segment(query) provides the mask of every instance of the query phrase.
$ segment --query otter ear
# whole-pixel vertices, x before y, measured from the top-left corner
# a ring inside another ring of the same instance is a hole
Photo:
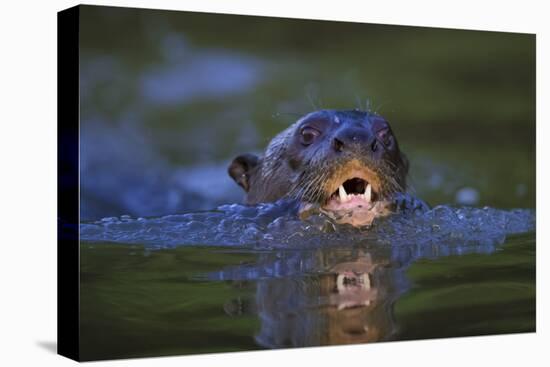
[[[242,155],[237,156],[228,167],[228,173],[238,185],[248,192],[250,188],[250,176],[251,170],[259,164],[260,158],[256,155],[247,153]]]

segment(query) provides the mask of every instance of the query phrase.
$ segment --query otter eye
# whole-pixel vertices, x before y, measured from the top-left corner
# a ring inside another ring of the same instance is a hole
[[[389,130],[390,129],[385,128],[377,132],[377,137],[379,141],[380,141],[387,147],[391,146],[393,142],[393,138]]]
[[[321,134],[320,131],[319,131],[314,128],[308,127],[304,127],[301,131],[301,143],[305,145],[309,145],[313,143],[316,138]]]

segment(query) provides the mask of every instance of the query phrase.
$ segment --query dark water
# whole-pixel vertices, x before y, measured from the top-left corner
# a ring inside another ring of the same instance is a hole
[[[80,51],[81,99],[80,143],[81,211],[81,352],[84,360],[180,354],[535,331],[535,39],[531,35],[254,18],[172,12],[84,7],[81,13]],[[428,212],[403,214],[379,221],[368,231],[335,226],[320,216],[299,222],[284,203],[242,207],[242,192],[226,174],[227,163],[239,153],[262,151],[272,136],[306,113],[318,108],[357,108],[374,110],[388,119],[411,163],[411,192],[435,207]]]
[[[403,213],[380,220],[371,229],[331,226],[329,220],[321,216],[302,221],[288,213],[287,206],[274,204],[255,207],[229,205],[214,211],[156,218],[109,218],[81,225],[81,302],[83,355],[85,359],[145,356],[271,348],[299,347],[441,337],[535,331],[535,218],[534,211],[439,207],[420,213]]]
[[[84,359],[115,358],[291,347],[505,333],[535,331],[535,234],[511,236],[506,242],[490,251],[471,247],[460,256],[439,257],[436,253],[408,264],[417,256],[406,248],[397,250],[384,246],[354,245],[298,250],[252,250],[220,247],[180,247],[158,251],[144,250],[143,246],[106,243],[82,244],[81,249],[81,342]],[[338,290],[337,276],[350,269],[368,275],[369,286]]]

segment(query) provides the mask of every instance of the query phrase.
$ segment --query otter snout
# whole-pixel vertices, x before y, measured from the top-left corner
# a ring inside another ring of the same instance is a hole
[[[232,162],[229,168],[230,175],[247,193],[246,201],[250,204],[274,201],[285,197],[298,200],[306,207],[310,204],[321,209],[340,223],[347,223],[358,226],[369,225],[375,217],[383,216],[391,213],[390,202],[392,194],[406,190],[407,160],[401,152],[388,122],[382,117],[367,111],[353,110],[349,111],[329,110],[320,110],[306,115],[273,138],[266,149],[263,156],[241,155]]]
[[[332,139],[332,147],[334,152],[339,153],[345,152],[362,154],[367,153],[375,153],[377,149],[376,138],[368,128],[364,127],[346,127],[337,131]]]

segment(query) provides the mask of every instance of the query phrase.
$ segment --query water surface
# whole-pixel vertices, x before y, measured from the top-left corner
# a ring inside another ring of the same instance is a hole
[[[84,360],[260,349],[535,331],[535,39],[533,35],[345,23],[304,21],[114,8],[83,7],[81,12],[80,49],[81,351]],[[390,123],[411,163],[410,192],[428,202],[434,209],[420,213],[405,213],[378,221],[373,228],[361,230],[335,226],[320,215],[300,222],[285,203],[242,206],[243,192],[227,175],[226,168],[233,157],[244,152],[261,152],[272,137],[302,115],[318,108],[344,109],[361,108],[382,114]]]
[[[441,206],[419,213],[403,213],[379,220],[369,229],[331,225],[330,219],[320,216],[303,221],[288,213],[286,204],[252,206],[228,205],[212,211],[154,218],[113,217],[81,225],[81,282],[82,342],[85,359],[179,354],[358,343],[424,338],[535,331],[535,213],[530,210],[509,211]]]
[[[179,247],[151,251],[140,245],[123,245],[104,242],[82,244],[81,249],[81,340],[84,359],[115,358],[291,347],[505,333],[535,331],[535,235],[531,233],[509,237],[502,245],[462,248],[462,255],[445,256],[437,249],[423,256],[409,248],[394,249],[390,246],[361,244],[313,249],[261,250],[206,246]],[[348,290],[337,289],[337,276],[351,270],[368,275],[370,286],[350,285]]]

